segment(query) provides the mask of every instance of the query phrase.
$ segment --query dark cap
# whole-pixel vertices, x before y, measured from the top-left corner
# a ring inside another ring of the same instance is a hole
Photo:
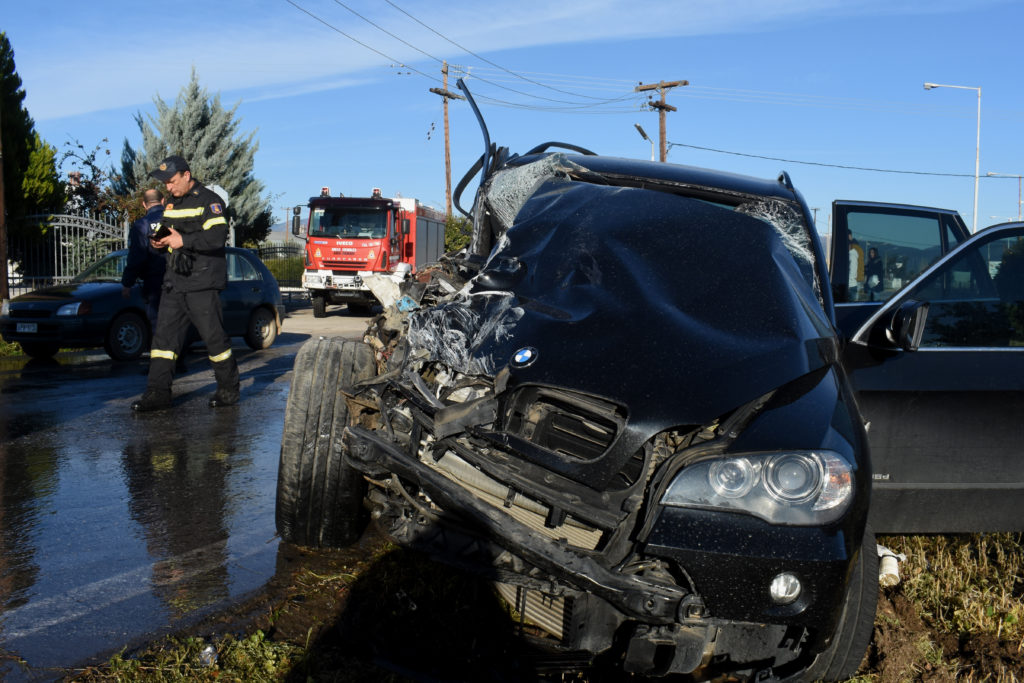
[[[152,170],[148,175],[160,181],[166,181],[179,172],[190,171],[188,163],[181,156],[173,155],[163,160],[157,169]]]

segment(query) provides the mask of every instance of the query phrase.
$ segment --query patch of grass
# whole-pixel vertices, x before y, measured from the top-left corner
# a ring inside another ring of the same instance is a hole
[[[0,357],[6,357],[16,355],[20,355],[22,352],[20,345],[16,343],[10,343],[0,339]]]
[[[902,591],[917,606],[922,618],[939,630],[957,636],[964,634],[984,634],[1018,643],[1024,641],[1024,546],[1020,533],[928,536],[893,536],[881,538],[879,542],[894,551],[908,556],[906,562],[901,563]]]
[[[85,683],[143,681],[174,683],[184,683],[188,681],[282,681],[304,656],[304,648],[288,643],[274,642],[267,639],[262,631],[257,631],[247,637],[239,639],[229,634],[212,644],[200,638],[169,639],[165,646],[151,649],[138,656],[114,655],[105,666],[89,668],[72,676],[67,680]]]

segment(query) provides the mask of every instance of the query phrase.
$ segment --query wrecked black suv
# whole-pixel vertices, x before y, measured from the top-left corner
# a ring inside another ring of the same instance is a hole
[[[550,143],[524,155],[488,155],[472,212],[471,246],[401,284],[378,276],[371,287],[386,305],[361,342],[322,338],[308,342],[298,354],[286,414],[278,487],[277,523],[283,539],[308,546],[340,546],[359,538],[364,508],[392,539],[484,573],[521,618],[545,631],[551,650],[590,656],[646,677],[680,674],[686,679],[837,680],[853,676],[869,643],[877,595],[877,553],[866,520],[871,477],[864,426],[842,368],[822,250],[805,203],[785,174],[769,181],[674,165],[553,151]]]

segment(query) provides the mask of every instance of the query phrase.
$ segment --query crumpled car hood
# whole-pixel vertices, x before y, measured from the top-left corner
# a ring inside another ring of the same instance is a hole
[[[496,245],[482,271],[446,303],[410,315],[409,342],[466,375],[494,375],[507,366],[510,370],[508,385],[531,384],[559,386],[603,397],[626,407],[635,429],[642,420],[652,432],[676,424],[701,425],[802,375],[836,360],[836,344],[832,328],[806,273],[810,267],[787,249],[776,225],[735,209],[664,192],[548,178],[538,183]]]

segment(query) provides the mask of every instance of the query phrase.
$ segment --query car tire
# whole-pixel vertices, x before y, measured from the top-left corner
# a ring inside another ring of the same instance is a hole
[[[109,327],[104,342],[104,347],[108,355],[116,361],[130,361],[138,359],[150,346],[150,333],[147,323],[141,315],[130,311],[125,311],[116,316]]]
[[[315,318],[322,318],[326,316],[326,297],[315,295],[311,297],[312,302],[313,314]]]
[[[59,351],[59,345],[53,343],[39,342],[24,342],[19,342],[23,352],[31,358],[43,360],[52,358]]]
[[[350,389],[356,382],[375,376],[376,368],[373,350],[364,343],[337,338],[319,338],[306,342],[297,353],[286,408],[279,465],[275,517],[277,531],[283,540],[299,545],[318,548],[339,548],[357,541],[365,525],[366,517],[362,504],[367,485],[361,474],[344,462],[345,448],[340,437],[349,420],[348,409],[343,390]]]
[[[854,677],[864,658],[872,637],[879,589],[878,576],[879,559],[874,535],[870,528],[866,527],[857,560],[853,567],[841,614],[829,647],[817,657],[811,666],[801,675],[800,680],[831,681],[844,681]]]
[[[277,320],[273,312],[263,306],[254,310],[250,316],[246,333],[244,337],[246,343],[252,350],[262,350],[270,347],[276,339],[277,333]]]

